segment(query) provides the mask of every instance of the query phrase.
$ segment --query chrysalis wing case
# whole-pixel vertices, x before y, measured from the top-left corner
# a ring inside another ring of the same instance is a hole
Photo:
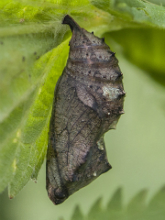
[[[63,24],[68,24],[72,31],[72,38],[70,42],[70,52],[67,64],[56,86],[49,133],[49,143],[47,155],[47,175],[46,186],[49,197],[55,204],[59,204],[66,200],[69,196],[78,190],[87,185],[103,173],[112,168],[107,159],[103,136],[107,131],[115,126],[121,114],[123,114],[123,104],[125,93],[123,89],[122,78],[122,74],[118,65],[118,61],[115,57],[115,55],[104,42],[104,40],[97,37],[83,29],[67,14],[63,20]]]

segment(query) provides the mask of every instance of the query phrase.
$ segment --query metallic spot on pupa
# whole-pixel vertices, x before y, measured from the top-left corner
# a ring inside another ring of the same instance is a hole
[[[103,96],[107,97],[110,101],[111,100],[117,99],[121,92],[120,89],[114,88],[110,86],[106,85],[107,86],[103,86],[102,90],[103,88]]]

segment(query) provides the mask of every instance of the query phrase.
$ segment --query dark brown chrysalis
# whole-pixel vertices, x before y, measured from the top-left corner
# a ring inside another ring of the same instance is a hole
[[[83,29],[67,14],[63,20],[63,24],[68,24],[72,31],[72,38],[70,42],[70,52],[67,64],[56,86],[49,133],[49,143],[47,155],[47,165],[46,170],[47,174],[46,186],[49,197],[55,205],[63,202],[72,194],[83,187],[87,185],[103,173],[112,168],[107,159],[103,136],[107,131],[115,126],[121,114],[123,114],[123,104],[125,93],[123,89],[122,78],[122,74],[118,65],[118,61],[115,57],[115,55],[104,42],[104,40],[97,37]]]

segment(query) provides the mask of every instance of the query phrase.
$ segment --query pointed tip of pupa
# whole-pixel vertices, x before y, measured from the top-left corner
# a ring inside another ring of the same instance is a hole
[[[66,15],[63,20],[62,23],[63,24],[67,24],[70,26],[72,33],[75,28],[76,28],[80,29],[79,25],[75,22],[71,16],[67,15]]]

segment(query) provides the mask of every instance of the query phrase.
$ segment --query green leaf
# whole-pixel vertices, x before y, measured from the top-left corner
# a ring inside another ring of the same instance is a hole
[[[118,211],[122,209],[122,189],[120,188],[116,190],[116,191],[109,202],[107,206],[108,208],[108,209],[116,211]]]
[[[155,219],[159,220],[163,220],[165,217],[165,187],[163,187],[152,199],[149,204],[148,209],[147,215],[148,219],[150,218],[151,220],[155,220]]]
[[[144,25],[142,26],[147,25],[157,27],[165,28],[165,8],[161,5],[157,5],[144,0],[132,0],[134,1],[128,0],[104,0],[106,1],[98,0],[91,0],[91,3],[95,6],[102,10],[107,12],[121,19],[125,20],[125,22],[138,23]]]
[[[128,213],[129,219],[135,219],[133,220],[140,219],[145,219],[146,211],[147,213],[146,208],[146,198],[147,192],[148,191],[144,190],[140,192],[129,202],[129,203],[127,207],[127,211]]]
[[[80,210],[77,206],[76,209],[71,220],[80,219],[85,219],[89,220],[98,219],[110,220],[108,219],[115,220],[138,220],[161,220],[165,219],[165,187],[163,187],[152,199],[148,205],[147,206],[146,199],[147,191],[143,190],[133,197],[129,203],[126,207],[121,206],[121,189],[118,189],[113,196],[106,208],[102,208],[101,205],[101,199],[98,199],[92,207],[87,216],[82,216],[82,213],[76,210]]]
[[[56,84],[58,77],[61,73],[64,67],[69,49],[68,41],[64,42],[54,50],[48,53],[39,60],[35,67],[38,66],[39,70],[41,67],[41,74],[45,74],[42,84],[37,90],[35,95],[35,99],[29,110],[28,114],[22,126],[18,129],[17,134],[19,131],[19,138],[15,137],[17,144],[17,148],[13,162],[14,164],[14,169],[12,173],[12,178],[9,187],[9,195],[12,199],[22,188],[28,181],[30,177],[36,179],[39,170],[43,162],[46,153],[48,136],[49,120],[51,111],[51,107],[53,102],[54,86]],[[45,64],[45,67],[43,68],[42,64]],[[66,51],[66,53],[63,52]]]
[[[99,198],[95,203],[91,209],[90,210],[89,214],[88,215],[88,219],[93,220],[100,220],[103,216],[101,204],[101,198]]]
[[[105,211],[104,212],[105,219],[120,220],[120,219],[122,220],[124,215],[123,209],[122,206],[122,190],[120,187],[119,190],[118,188],[112,197],[107,205],[107,207]]]
[[[77,207],[76,205],[72,218],[70,219],[75,220],[84,220],[84,217],[78,205]]]

